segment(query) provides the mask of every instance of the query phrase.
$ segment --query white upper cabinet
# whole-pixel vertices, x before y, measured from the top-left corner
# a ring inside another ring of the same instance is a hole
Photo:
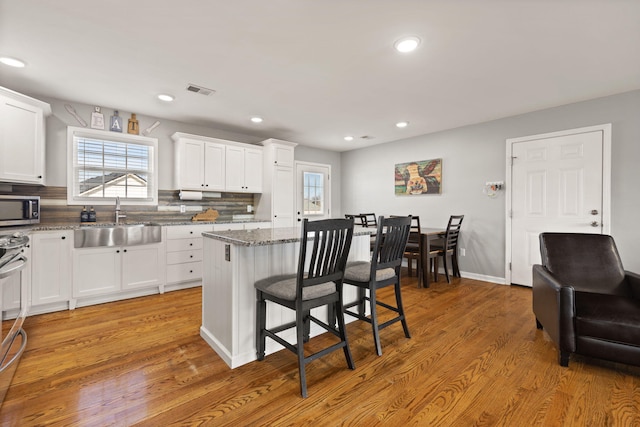
[[[262,192],[262,167],[263,157],[262,148],[252,148],[236,146],[226,146],[226,152],[227,156],[226,161],[226,190],[232,192],[243,192],[258,193]]]
[[[176,163],[175,172],[175,180],[177,189],[204,191],[225,191],[225,144],[186,137],[175,138],[175,159]]]
[[[273,228],[290,227],[295,226],[295,189],[294,166],[294,149],[297,144],[275,139],[263,140],[264,160],[263,191],[256,212],[256,219],[271,221]]]
[[[294,149],[297,144],[286,141],[271,138],[262,142],[265,147],[270,147],[271,152],[269,155],[269,160],[270,164],[285,167],[289,167],[293,168],[294,164]]]
[[[7,89],[0,87],[0,182],[20,183],[44,185],[45,181],[45,117],[51,114],[50,105],[37,100]]]
[[[172,137],[175,142],[175,177],[176,189],[203,191],[217,191],[259,193],[262,191],[262,164],[263,160],[262,147],[219,139],[181,133],[175,133]]]

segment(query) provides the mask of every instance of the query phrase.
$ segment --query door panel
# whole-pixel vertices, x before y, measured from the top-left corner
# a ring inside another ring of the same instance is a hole
[[[538,237],[542,231],[596,233],[602,233],[603,191],[603,131],[591,131],[517,142],[512,144],[511,243],[511,283],[531,286],[531,275],[532,265],[541,262]]]

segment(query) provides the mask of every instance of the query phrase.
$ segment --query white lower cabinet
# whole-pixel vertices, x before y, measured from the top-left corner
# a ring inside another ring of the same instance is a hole
[[[39,231],[31,234],[31,246],[32,250],[31,265],[32,269],[31,280],[31,304],[33,308],[54,303],[67,303],[71,296],[73,235],[73,230],[64,230],[62,231]]]
[[[160,243],[148,245],[120,247],[80,248],[73,251],[73,299],[78,298],[108,294],[135,289],[159,286],[164,285],[164,268],[163,245]]]
[[[166,281],[167,285],[175,284],[185,282],[202,281],[202,254],[203,240],[202,233],[208,231],[212,231],[214,227],[212,224],[189,224],[191,225],[169,226],[165,227],[164,233],[166,244]]]

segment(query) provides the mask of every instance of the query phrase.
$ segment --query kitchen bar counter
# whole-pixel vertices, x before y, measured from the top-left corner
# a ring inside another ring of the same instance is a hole
[[[209,232],[203,233],[204,239],[202,314],[201,336],[232,369],[256,359],[255,336],[255,296],[254,282],[273,275],[291,274],[297,272],[301,229],[295,228]],[[370,229],[356,227],[349,255],[349,261],[370,260]],[[267,325],[281,324],[294,320],[295,313],[287,308],[267,302]],[[354,301],[357,297],[357,289],[352,286],[344,286],[344,302]],[[315,317],[327,320],[327,307],[320,307],[313,310]],[[280,350],[282,346],[271,340],[267,340],[267,354]],[[289,330],[280,335],[291,342],[295,342],[295,330]],[[323,333],[323,329],[311,323],[311,336]],[[346,321],[354,321],[353,317],[346,316]]]
[[[259,246],[299,242],[301,237],[301,227],[292,227],[290,228],[258,229],[254,230],[242,230],[211,232],[204,232],[203,236],[209,238],[219,240],[223,242],[241,246]],[[354,232],[354,236],[369,235],[377,230],[371,228],[355,227]]]

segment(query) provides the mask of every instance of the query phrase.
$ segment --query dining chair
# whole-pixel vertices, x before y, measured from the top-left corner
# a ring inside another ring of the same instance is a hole
[[[378,227],[377,218],[375,214],[376,213],[361,213],[359,214],[363,222],[363,226],[366,227]]]
[[[344,283],[358,287],[358,297],[356,301],[344,305],[344,313],[371,324],[373,333],[375,347],[378,356],[382,355],[379,331],[399,321],[401,322],[406,338],[410,337],[402,302],[400,282],[400,272],[403,256],[409,235],[411,224],[411,216],[405,217],[386,218],[379,216],[374,250],[370,261],[358,261],[349,263],[345,272]],[[395,307],[377,300],[376,290],[394,285],[396,303]],[[382,307],[397,314],[394,318],[379,324],[377,307]],[[366,300],[370,303],[370,317],[365,316],[365,310]],[[349,309],[357,306],[357,312]],[[367,296],[365,291],[369,291]]]
[[[438,273],[438,259],[441,257],[443,261],[447,283],[450,283],[450,277],[447,262],[447,258],[451,259],[453,274],[456,277],[461,277],[458,262],[458,257],[457,253],[460,229],[465,215],[452,215],[449,220],[444,238],[441,243],[434,243],[431,245],[429,257],[434,259],[434,280],[437,281]]]
[[[354,219],[354,224],[360,225],[364,227],[366,227],[365,217],[361,214],[345,214],[345,218],[349,219],[352,218]]]
[[[419,216],[411,216],[412,220],[407,244],[405,250],[404,257],[407,258],[408,268],[408,276],[412,277],[413,270],[412,266],[414,258],[416,261],[416,275],[420,278],[422,274],[422,267],[423,269],[422,260],[423,251],[422,238],[420,228],[420,221]]]
[[[360,219],[362,227],[369,228],[376,228],[378,225],[375,213],[361,213],[356,216]],[[372,235],[370,239],[370,251],[373,251],[374,246],[375,242],[375,236]]]
[[[420,227],[420,221],[419,216],[415,216],[411,215],[412,221],[408,241],[405,250],[404,256],[407,260],[407,270],[409,278],[413,276],[413,260],[417,260],[416,267],[416,274],[418,278],[422,278],[422,256],[423,252],[422,247],[422,241]],[[389,217],[401,217],[397,215],[392,215]]]
[[[302,397],[308,397],[305,368],[308,363],[322,356],[339,349],[343,349],[349,369],[355,369],[355,365],[349,348],[342,309],[343,303],[342,289],[347,259],[353,235],[353,219],[329,219],[310,222],[305,218],[302,225],[302,230],[297,273],[270,277],[257,281],[255,287],[257,296],[256,319],[256,337],[257,359],[264,360],[266,337],[269,337],[297,355]],[[309,341],[309,327],[311,321],[339,338],[339,342],[305,357],[304,343]],[[267,312],[266,301],[281,305],[295,311],[296,316],[295,321],[278,326],[267,328],[266,323]],[[321,306],[329,306],[332,320],[328,324],[310,314],[312,309]],[[280,332],[296,327],[296,344],[292,344],[278,335]],[[334,325],[337,317],[337,330]]]

